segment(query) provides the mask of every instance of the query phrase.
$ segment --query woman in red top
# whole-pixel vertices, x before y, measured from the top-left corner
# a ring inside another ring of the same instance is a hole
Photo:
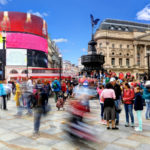
[[[65,81],[62,81],[61,88],[61,89],[64,94],[67,90]]]
[[[126,118],[126,122],[125,127],[129,127],[129,114],[131,118],[131,127],[134,127],[134,123],[133,108],[133,101],[135,96],[134,93],[134,89],[131,89],[128,83],[125,83],[124,85],[123,96],[123,100],[125,111]]]

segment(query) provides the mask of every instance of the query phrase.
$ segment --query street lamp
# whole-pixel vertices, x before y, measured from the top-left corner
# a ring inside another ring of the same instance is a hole
[[[59,73],[59,80],[61,84],[61,73],[62,63],[61,65],[62,61],[62,56],[63,55],[59,54],[60,65],[59,63],[60,66],[59,67],[60,71],[59,69],[60,73],[59,71],[60,75]]]
[[[6,42],[6,31],[2,31],[3,47],[3,53],[2,64],[3,62],[2,67],[3,75],[2,79],[5,80],[5,73],[6,59],[6,46],[5,48]]]

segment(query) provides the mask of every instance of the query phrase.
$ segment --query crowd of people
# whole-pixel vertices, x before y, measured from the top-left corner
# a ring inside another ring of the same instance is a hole
[[[133,108],[136,112],[139,126],[134,129],[137,131],[143,131],[142,124],[142,112],[144,108],[144,105],[146,105],[146,110],[145,119],[150,120],[150,81],[143,81],[135,80],[134,76],[129,75],[129,74],[124,77],[118,76],[114,73],[109,72],[109,74],[103,74],[102,71],[99,75],[95,75],[90,77],[83,76],[79,78],[68,80],[62,80],[61,82],[56,78],[50,81],[38,79],[39,80],[34,80],[30,78],[25,78],[20,81],[19,80],[9,81],[7,84],[6,81],[0,83],[0,87],[1,109],[8,110],[7,106],[7,102],[10,98],[11,94],[14,95],[13,98],[16,103],[16,108],[17,112],[16,112],[15,116],[20,117],[26,112],[26,115],[34,116],[34,133],[37,134],[39,133],[40,123],[41,117],[46,115],[49,112],[50,108],[49,98],[53,96],[58,110],[62,107],[64,111],[64,105],[67,98],[75,97],[80,100],[79,95],[84,91],[84,98],[82,96],[82,103],[84,99],[84,104],[87,108],[88,112],[90,112],[89,100],[96,95],[98,96],[100,104],[101,112],[100,116],[101,118],[101,124],[107,125],[107,129],[118,130],[118,126],[120,122],[120,115],[124,105],[125,117],[126,122],[124,127],[135,127]],[[112,124],[112,128],[110,128],[110,123]],[[85,89],[89,89],[91,90],[82,90]],[[93,93],[90,95],[90,91]],[[76,92],[80,88],[81,89]]]

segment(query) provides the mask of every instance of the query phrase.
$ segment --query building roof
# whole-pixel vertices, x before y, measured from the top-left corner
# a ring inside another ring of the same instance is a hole
[[[109,19],[107,19],[103,21],[100,25],[99,29],[106,30],[115,30],[120,31],[131,32],[136,31],[141,32],[145,32],[146,30],[150,30],[150,24],[146,24],[134,22],[119,20]]]

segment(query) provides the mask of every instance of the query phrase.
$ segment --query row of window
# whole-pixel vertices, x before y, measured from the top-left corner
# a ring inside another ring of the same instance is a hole
[[[110,26],[109,29],[112,30],[124,31],[128,32],[129,31],[128,27],[123,28],[125,27],[118,27]]]
[[[111,63],[114,67],[115,65],[115,58],[111,58]],[[127,58],[126,61],[126,66],[130,66],[130,59]],[[119,66],[122,66],[122,58],[119,58]]]
[[[115,55],[114,51],[113,53],[112,51],[112,55]],[[119,53],[120,57],[122,54],[123,53]],[[129,53],[127,53],[126,56],[129,56]]]
[[[99,46],[99,48],[102,48],[102,43],[100,43]],[[120,43],[120,49],[124,48],[123,47],[122,43],[121,45]],[[112,48],[115,48],[115,44],[112,44]],[[129,50],[130,46],[131,45],[127,45],[126,49],[127,47]]]

